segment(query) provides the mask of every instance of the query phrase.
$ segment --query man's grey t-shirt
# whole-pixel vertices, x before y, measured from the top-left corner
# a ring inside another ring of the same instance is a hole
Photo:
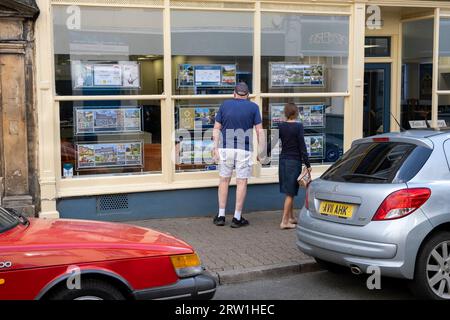
[[[252,151],[253,131],[253,127],[256,125],[261,124],[261,116],[259,110],[258,105],[250,101],[243,99],[233,99],[224,101],[220,107],[215,119],[218,122],[223,126],[221,130],[222,136],[220,142],[220,148],[226,148],[241,149],[249,151]]]

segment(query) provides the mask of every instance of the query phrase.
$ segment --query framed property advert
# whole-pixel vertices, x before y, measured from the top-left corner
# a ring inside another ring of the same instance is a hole
[[[236,80],[237,74],[236,65],[234,64],[228,64],[226,65],[222,65],[221,85],[222,86],[224,87],[229,86],[234,87],[236,84]]]
[[[216,113],[217,113],[219,109],[219,105],[195,105],[197,106],[189,105],[185,105],[187,106],[180,105],[178,111],[179,119],[179,129],[193,130],[198,129],[209,129],[214,127]]]
[[[122,87],[122,67],[118,64],[93,64],[93,82],[95,87]]]
[[[120,61],[109,63],[102,63],[99,61],[72,61],[71,64],[73,89],[93,88],[140,88],[141,84],[140,65],[137,61]]]
[[[179,64],[177,72],[177,88],[191,87],[233,87],[237,84],[237,68],[236,64],[209,64],[205,65],[199,64]]]
[[[288,62],[269,62],[269,83],[271,88],[288,87],[324,87],[324,65],[320,64],[304,64]]]
[[[178,74],[177,78],[178,80],[177,82],[178,88],[187,87],[193,87],[194,85],[194,66],[190,64],[182,64],[178,65]]]
[[[141,87],[140,80],[141,82],[140,75],[140,66],[138,62],[132,61],[121,61],[119,63],[122,69],[122,87],[125,88],[139,88]]]
[[[94,169],[108,167],[143,167],[143,141],[133,141],[131,142],[105,143],[80,143],[76,145],[77,157],[77,170],[90,169]]]
[[[194,86],[199,87],[217,87],[221,86],[221,81],[222,65],[196,65],[194,68]]]
[[[210,164],[214,163],[213,156],[214,140],[185,140],[181,141],[180,145],[180,149],[179,160],[180,164]]]
[[[80,61],[71,61],[71,69],[72,76],[73,88],[77,89],[80,88],[86,88],[93,87],[93,64]]]
[[[304,137],[309,158],[318,158],[323,159],[324,155],[324,143],[325,143],[323,135],[309,135]]]
[[[306,135],[304,137],[307,151],[309,158],[322,159],[324,158],[324,152],[325,140],[324,135]],[[276,141],[272,139],[271,156],[271,161],[278,161],[282,149],[281,138]]]
[[[142,132],[142,107],[74,107],[75,131],[75,135],[95,134],[104,133],[125,133]]]
[[[323,128],[325,125],[325,105],[321,104],[310,104],[306,105],[302,104],[296,104],[299,110],[299,114],[298,121],[302,123],[305,128],[313,128],[311,127],[319,128]],[[271,128],[277,128],[279,123],[285,121],[284,110],[284,104],[270,104],[269,107],[270,112]]]

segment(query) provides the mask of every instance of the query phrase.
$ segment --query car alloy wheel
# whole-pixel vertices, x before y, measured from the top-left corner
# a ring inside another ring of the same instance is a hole
[[[443,299],[450,299],[450,258],[449,253],[450,245],[450,241],[443,241],[434,247],[434,248],[429,255],[427,260],[426,269],[428,284],[434,293],[439,297]]]

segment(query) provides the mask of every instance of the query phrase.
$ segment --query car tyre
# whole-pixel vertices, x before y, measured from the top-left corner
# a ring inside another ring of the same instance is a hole
[[[317,258],[315,258],[316,261],[319,266],[319,267],[332,273],[339,274],[348,273],[349,269],[341,265],[340,265],[327,261]]]
[[[410,283],[410,288],[414,295],[422,299],[445,300],[450,299],[450,232],[446,231],[444,232],[440,232],[434,235],[424,244],[419,253],[416,263],[414,279]],[[435,257],[444,256],[446,254],[447,258],[445,256],[441,265]],[[439,292],[440,285],[444,287],[444,293],[440,297]],[[433,282],[439,280],[434,286],[434,290],[429,282]],[[447,247],[444,250],[443,246]],[[436,276],[435,280],[432,279]]]
[[[81,282],[81,289],[68,289],[65,285],[66,283],[51,295],[49,296],[48,300],[125,300],[125,296],[113,285],[105,281],[97,279],[87,279]]]

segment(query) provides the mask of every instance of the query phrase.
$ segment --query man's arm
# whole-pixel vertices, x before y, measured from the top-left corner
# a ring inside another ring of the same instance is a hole
[[[214,127],[213,131],[214,151],[214,159],[217,164],[219,160],[220,159],[219,154],[219,150],[218,152],[219,147],[222,124],[216,121]]]
[[[257,133],[258,151],[257,155],[258,161],[259,161],[263,164],[266,164],[267,158],[267,150],[265,133],[262,125],[261,123],[256,125],[255,124],[256,135]]]

